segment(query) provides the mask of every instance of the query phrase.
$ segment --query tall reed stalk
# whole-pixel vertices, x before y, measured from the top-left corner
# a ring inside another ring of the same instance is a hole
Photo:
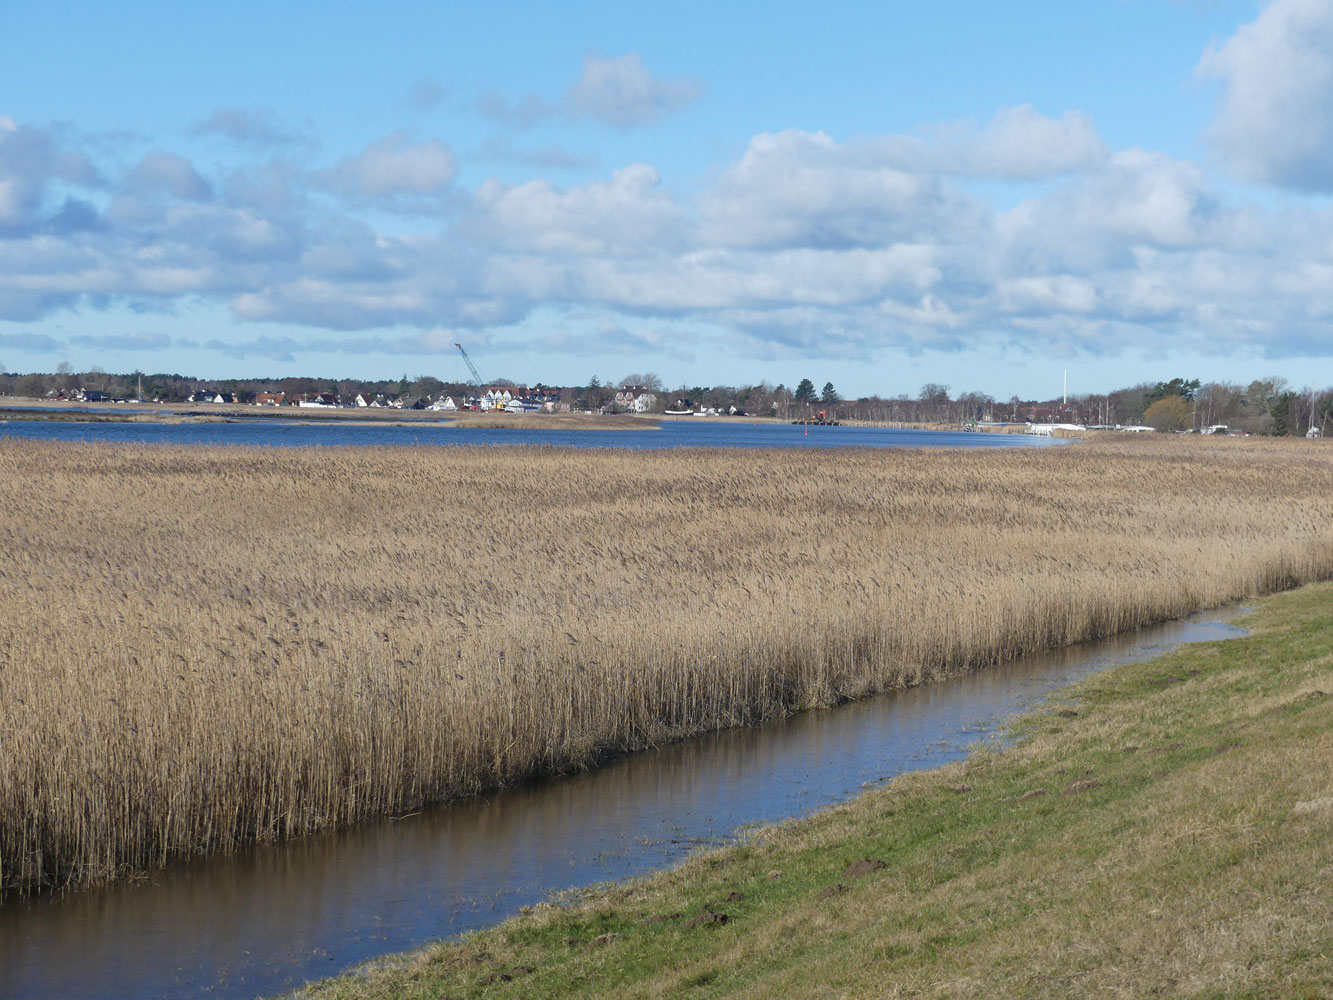
[[[260,449],[69,444],[0,439],[0,886],[13,891],[101,881],[181,855],[229,850],[246,841],[305,833],[451,798],[535,774],[590,766],[604,755],[945,676],[1333,573],[1333,450],[1314,442],[1104,441],[1055,449],[628,452],[542,448]]]

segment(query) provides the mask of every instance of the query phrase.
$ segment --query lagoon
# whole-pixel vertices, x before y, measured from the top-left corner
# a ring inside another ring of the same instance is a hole
[[[6,420],[0,412],[0,439],[8,436],[48,440],[277,447],[362,446],[542,445],[568,447],[649,450],[691,447],[760,448],[918,447],[943,448],[1048,447],[1065,440],[1021,434],[998,434],[874,427],[797,425],[732,418],[703,418],[663,421],[660,428],[600,430],[540,427],[541,415],[532,415],[533,429],[465,426],[419,421],[377,424],[338,419],[239,419],[235,422],[105,422]]]

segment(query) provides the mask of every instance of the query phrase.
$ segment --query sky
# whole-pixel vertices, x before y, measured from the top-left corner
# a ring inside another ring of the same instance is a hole
[[[1333,0],[1129,0],[970,2],[559,3],[285,2],[210,4],[5,0],[0,5],[0,369],[165,372],[215,379],[288,376],[465,379],[460,342],[486,378],[571,385],[653,371],[668,385],[832,382],[843,396],[915,394],[927,382],[1008,398],[1087,393],[1175,377],[1244,381],[1276,373],[1296,385],[1333,386]]]

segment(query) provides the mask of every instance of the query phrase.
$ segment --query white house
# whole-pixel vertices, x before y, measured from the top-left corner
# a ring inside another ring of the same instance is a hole
[[[630,386],[617,391],[614,401],[617,408],[636,413],[643,413],[652,411],[656,407],[657,398],[654,394],[649,392],[642,386]]]
[[[439,411],[439,410],[454,411],[458,408],[451,396],[446,395],[436,399],[431,405],[429,409]]]

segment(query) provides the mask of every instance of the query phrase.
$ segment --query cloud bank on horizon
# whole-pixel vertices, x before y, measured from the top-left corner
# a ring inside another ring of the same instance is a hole
[[[696,77],[656,75],[640,53],[588,53],[553,96],[481,94],[472,107],[502,133],[472,144],[397,122],[357,149],[333,149],[316,127],[258,107],[200,107],[181,135],[107,137],[117,123],[28,121],[19,107],[0,110],[0,352],[36,363],[73,347],[160,356],[197,348],[249,365],[300,364],[311,355],[371,356],[393,367],[450,352],[461,337],[521,350],[585,358],[645,351],[686,364],[713,349],[755,360],[836,357],[866,364],[888,356],[959,352],[1098,358],[1170,350],[1201,357],[1247,353],[1271,359],[1333,356],[1333,222],[1326,196],[1333,194],[1333,0],[1275,0],[1182,69],[1220,93],[1199,161],[1134,146],[1114,149],[1078,107],[1047,115],[1030,104],[1000,106],[975,119],[842,137],[799,126],[759,132],[695,177],[664,175],[661,164],[630,161],[600,167],[597,152],[524,144],[533,127],[631,131],[658,128],[710,101],[711,85]],[[186,308],[216,309],[227,321],[209,337],[109,329],[70,333],[69,317],[168,315]],[[420,112],[454,100],[453,90],[423,77],[401,103]],[[487,159],[513,168],[482,176]]]

